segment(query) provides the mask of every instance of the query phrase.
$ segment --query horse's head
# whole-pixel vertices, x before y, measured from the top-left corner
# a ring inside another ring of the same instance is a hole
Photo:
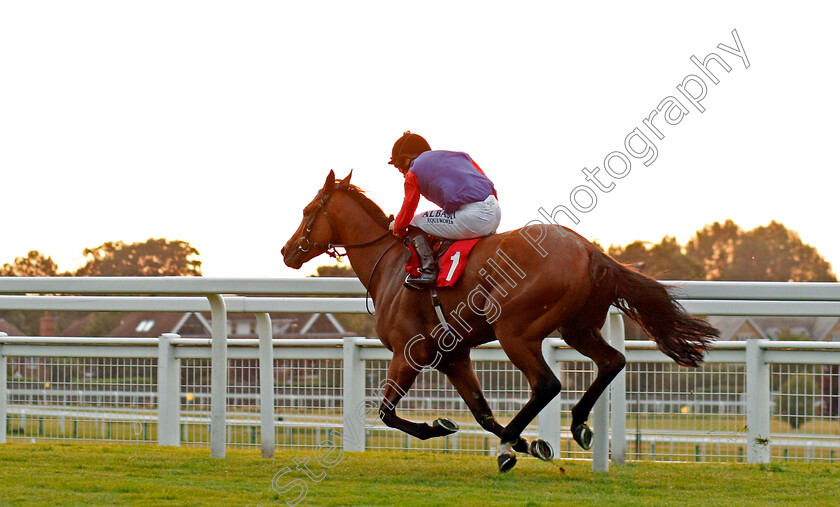
[[[318,192],[313,200],[304,208],[302,221],[297,229],[281,250],[286,265],[295,269],[299,268],[306,262],[330,249],[331,245],[337,242],[327,211],[327,207],[331,197],[336,191],[349,188],[352,172],[342,180],[336,181],[334,171],[331,170],[324,185]]]

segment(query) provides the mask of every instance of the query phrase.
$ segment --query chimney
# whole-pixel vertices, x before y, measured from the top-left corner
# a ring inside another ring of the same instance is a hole
[[[40,319],[40,337],[51,337],[56,336],[57,319],[45,311],[43,316]]]

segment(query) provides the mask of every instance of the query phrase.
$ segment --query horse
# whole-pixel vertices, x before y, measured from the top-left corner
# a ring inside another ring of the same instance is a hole
[[[660,350],[682,366],[697,367],[719,331],[705,321],[686,312],[663,284],[607,256],[601,249],[573,231],[556,225],[531,224],[522,228],[485,237],[475,244],[461,278],[451,287],[438,289],[442,307],[449,310],[449,322],[443,325],[433,308],[428,290],[419,291],[403,287],[404,266],[408,252],[389,229],[390,218],[350,180],[352,173],[338,181],[331,170],[322,188],[304,209],[301,223],[281,251],[285,264],[295,269],[324,252],[335,254],[337,247],[343,247],[353,269],[375,302],[375,329],[385,347],[393,353],[382,393],[379,415],[383,423],[422,440],[452,434],[460,429],[454,421],[441,417],[431,424],[410,421],[397,416],[396,407],[423,368],[432,367],[445,375],[462,398],[480,426],[500,439],[497,461],[501,473],[515,466],[517,451],[548,461],[554,456],[550,444],[540,439],[528,441],[520,433],[561,390],[561,384],[543,357],[541,343],[554,330],[559,330],[566,343],[593,361],[598,368],[595,378],[572,410],[571,434],[583,450],[592,448],[592,431],[586,422],[598,397],[625,366],[625,357],[605,341],[600,332],[612,304],[619,308],[656,342]],[[529,399],[505,427],[495,419],[485,398],[471,362],[470,348],[497,340],[514,366],[524,374],[532,391]]]

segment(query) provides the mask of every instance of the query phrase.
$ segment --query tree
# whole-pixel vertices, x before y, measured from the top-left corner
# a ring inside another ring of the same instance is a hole
[[[776,402],[778,416],[790,424],[792,429],[796,430],[808,421],[814,414],[814,403],[816,391],[816,384],[812,375],[791,375],[781,384]]]
[[[722,224],[715,222],[696,232],[694,237],[686,244],[686,255],[703,267],[706,280],[721,280],[723,272],[731,265],[736,247],[744,232],[731,219]]]
[[[161,239],[150,239],[143,243],[126,244],[121,241],[104,243],[98,247],[85,249],[83,253],[88,259],[86,265],[79,269],[74,273],[58,273],[58,268],[51,258],[36,251],[30,251],[26,257],[17,257],[13,264],[4,264],[0,269],[0,276],[200,276],[200,262],[195,258],[200,254],[186,242]],[[40,322],[43,312],[37,311],[2,311],[0,316],[11,322],[28,335],[35,335],[39,333]],[[63,328],[84,314],[77,312],[58,312],[59,327]],[[104,328],[112,324],[121,315],[110,313],[97,317],[92,325]],[[99,333],[95,328],[84,332]]]
[[[75,272],[74,276],[201,276],[201,262],[196,258],[200,253],[187,242],[178,240],[150,239],[143,243],[127,244],[121,241],[105,243],[95,248],[87,248],[83,252],[87,259],[87,263]]]
[[[621,262],[628,264],[643,264],[644,272],[658,279],[691,280],[837,281],[828,264],[813,247],[803,243],[797,234],[774,221],[764,227],[758,227],[750,231],[744,231],[730,219],[723,223],[715,222],[700,229],[683,249],[673,237],[666,236],[659,244],[648,247],[648,243],[636,241],[624,247],[614,246],[609,247],[609,254]],[[627,339],[643,339],[643,332],[631,321],[625,319]]]
[[[660,243],[648,248],[644,242],[636,241],[623,248],[618,246],[610,246],[609,254],[620,262],[627,264],[643,264],[643,270],[649,275],[659,279],[684,280],[696,280],[704,278],[704,271],[700,264],[686,255],[674,237],[665,236]]]
[[[766,226],[761,226],[749,231],[744,231],[731,220],[727,220],[723,225],[717,222],[698,231],[685,247],[688,256],[705,267],[705,280],[778,281],[836,281],[836,277],[831,271],[829,263],[822,258],[814,247],[803,243],[797,233],[774,221]]]
[[[32,250],[24,257],[17,257],[12,264],[4,264],[0,269],[0,276],[12,277],[23,276],[58,276],[58,268],[51,258],[37,251]],[[44,312],[37,311],[7,310],[0,312],[0,316],[16,326],[27,335],[33,336],[39,334],[40,320]]]
[[[345,330],[362,336],[371,337],[375,337],[374,320],[372,316],[367,314],[339,314],[335,316]],[[323,265],[317,267],[315,276],[320,277],[357,277],[351,266],[347,265],[336,264],[334,265]]]
[[[4,264],[0,269],[0,276],[58,276],[58,268],[51,258],[37,251],[33,250],[28,253],[26,257],[17,257],[13,264]]]
[[[625,247],[611,245],[608,250],[608,254],[620,262],[627,264],[646,264],[649,260],[649,251],[646,245],[648,243],[638,240],[629,244]]]
[[[355,271],[353,270],[352,266],[346,265],[336,264],[334,265],[324,265],[316,267],[316,275],[312,276],[323,277],[356,277]]]
[[[815,248],[802,242],[797,233],[788,229],[783,225],[771,220],[770,225],[758,227],[743,234],[733,253],[731,264],[722,271],[721,280],[786,281],[836,281],[836,277],[831,271],[829,263],[818,254]]]
[[[791,331],[790,327],[785,327],[780,329],[778,335],[774,338],[779,341],[810,341],[811,339],[809,335],[800,333],[795,333]]]

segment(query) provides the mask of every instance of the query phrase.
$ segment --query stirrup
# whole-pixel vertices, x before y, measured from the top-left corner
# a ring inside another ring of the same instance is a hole
[[[430,279],[423,280],[422,273],[420,277],[412,277],[411,275],[407,275],[404,281],[404,286],[411,289],[416,290],[426,290],[431,288],[435,286],[437,279],[437,275],[432,275],[434,276]]]

